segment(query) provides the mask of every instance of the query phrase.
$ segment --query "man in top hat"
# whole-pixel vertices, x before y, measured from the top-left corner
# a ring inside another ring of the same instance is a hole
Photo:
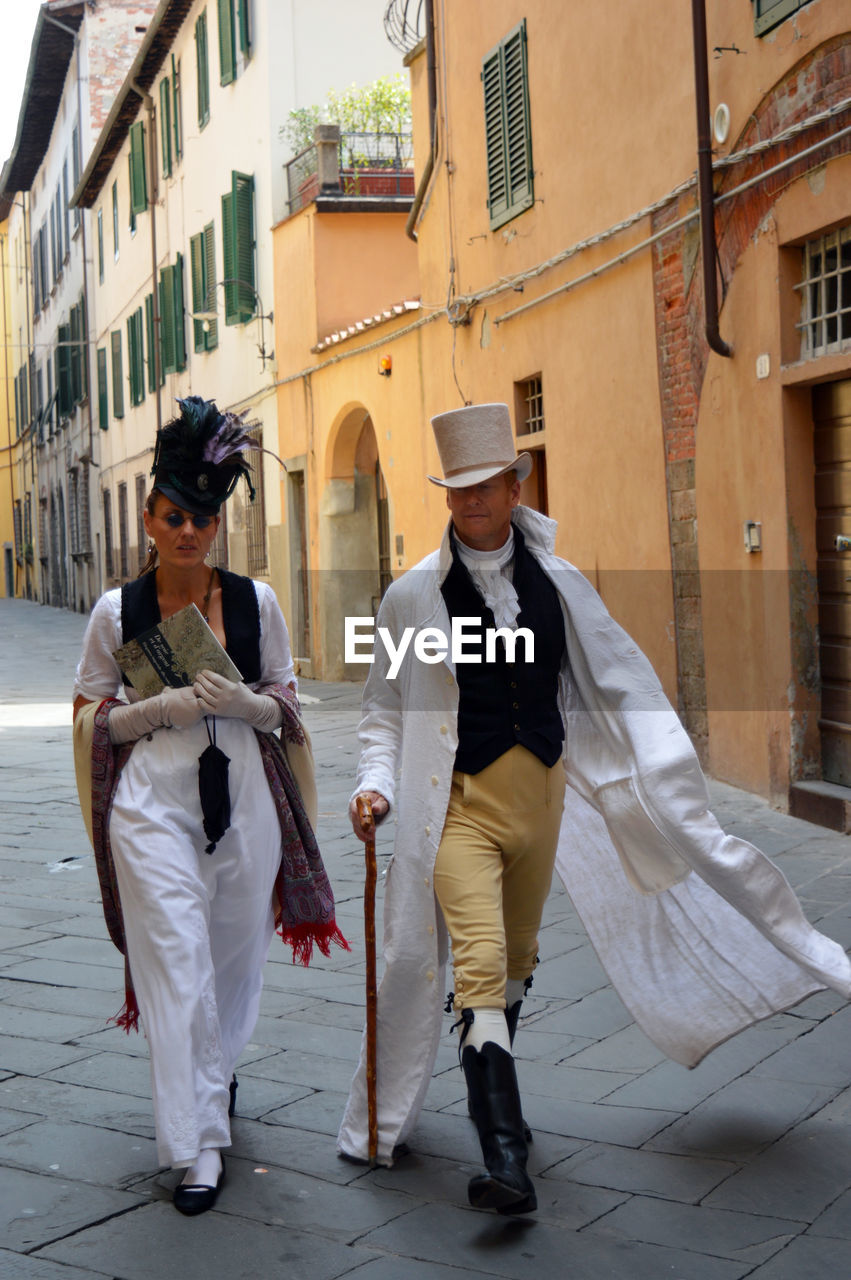
[[[462,1065],[487,1172],[468,1183],[470,1204],[516,1215],[536,1208],[511,1047],[522,1001],[537,959],[537,933],[555,862],[613,984],[642,1029],[669,1056],[689,1067],[734,1033],[826,985],[851,997],[851,964],[840,946],[811,928],[783,874],[751,844],[725,835],[709,812],[706,786],[693,749],[646,658],[610,616],[582,574],[553,553],[555,523],[519,503],[520,484],[530,472],[529,454],[516,455],[507,405],[468,406],[431,419],[444,475],[428,478],[444,488],[451,517],[440,548],[389,587],[377,619],[398,645],[407,628],[447,635],[461,619],[467,636],[497,631],[496,643],[445,648],[436,659],[410,643],[396,672],[379,644],[365,686],[356,795],[366,793],[379,820],[395,803],[399,822],[385,892],[385,972],[378,995],[378,1160],[389,1165],[416,1124],[438,1047],[447,933],[452,945]],[[367,1151],[366,1059],[363,1051],[337,1140],[340,1154],[360,1160]],[[353,798],[351,813],[355,833],[364,839]],[[526,643],[511,642],[520,627]]]

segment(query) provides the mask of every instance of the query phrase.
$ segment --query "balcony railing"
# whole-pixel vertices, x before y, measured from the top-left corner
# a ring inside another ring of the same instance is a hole
[[[399,197],[413,198],[415,188],[412,161],[412,136],[407,133],[385,133],[341,132],[337,126],[321,125],[316,129],[316,141],[287,163],[286,170],[289,214],[295,213],[321,195],[338,198]]]

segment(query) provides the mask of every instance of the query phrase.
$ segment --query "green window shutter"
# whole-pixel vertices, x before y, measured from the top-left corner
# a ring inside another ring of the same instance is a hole
[[[206,310],[206,292],[204,286],[204,267],[203,234],[200,233],[190,238],[190,265],[193,314]],[[193,319],[194,352],[200,352],[206,350],[205,343],[204,320]]]
[[[525,21],[517,26],[483,61],[482,74],[485,116],[486,153],[488,177],[488,204],[491,229],[495,229],[534,203]]]
[[[141,404],[145,398],[144,376],[143,319],[141,306],[128,318],[127,325],[128,347],[128,366],[131,404],[135,406]]]
[[[760,36],[770,30],[806,4],[809,0],[754,0],[754,29],[755,35]]]
[[[100,285],[104,283],[104,241],[103,218],[103,210],[101,207],[97,214],[97,242],[98,264],[98,276]]]
[[[224,282],[226,324],[245,323],[256,314],[256,294],[254,288],[254,178],[233,170],[231,193],[222,197]]]
[[[236,59],[233,0],[218,0],[218,22],[220,65],[220,83],[224,86],[234,81],[236,74]]]
[[[81,347],[81,324],[80,307],[72,306],[70,312],[70,339],[72,344],[69,350],[70,379],[70,395],[72,404],[78,404],[82,398]]]
[[[174,268],[170,266],[162,269],[160,274],[159,293],[159,304],[162,341],[162,365],[164,373],[176,372],[174,320]]]
[[[146,328],[148,377],[147,379],[148,391],[153,393],[156,389],[156,371],[155,362],[154,337],[153,293],[145,296],[145,324]]]
[[[179,160],[182,155],[182,97],[180,77],[180,65],[172,53],[171,58],[171,80],[172,86],[173,120],[174,154],[175,160]]]
[[[113,331],[110,336],[111,340],[113,397],[113,415],[117,418],[123,418],[124,412],[123,364],[122,355],[122,340],[120,331]]]
[[[80,397],[83,401],[88,397],[89,389],[88,366],[88,342],[86,306],[85,296],[81,295],[78,307],[80,331],[80,345],[79,349],[80,357],[79,363],[80,367]]]
[[[237,18],[239,34],[239,46],[242,53],[246,59],[250,57],[251,51],[249,17],[249,0],[237,0]]]
[[[197,102],[198,122],[201,129],[208,122],[210,114],[209,70],[207,28],[207,15],[205,9],[196,21],[195,32],[197,76]]]
[[[185,316],[183,273],[183,255],[178,252],[174,269],[174,323],[176,371],[183,371],[186,366]]]
[[[162,165],[163,177],[169,177],[172,173],[172,119],[171,80],[166,76],[160,83],[160,122]]]
[[[99,428],[107,431],[109,424],[108,387],[107,364],[107,353],[105,348],[98,348],[97,353],[98,415]]]
[[[147,210],[147,191],[145,157],[145,130],[143,121],[139,121],[130,126],[130,201],[131,217]]]
[[[66,417],[71,413],[73,406],[72,377],[71,370],[71,351],[72,333],[70,324],[58,325],[57,366],[56,370],[57,376],[58,406],[60,416]]]
[[[204,282],[206,299],[204,309],[213,312],[217,310],[214,225],[211,221],[204,229]],[[209,323],[208,331],[205,336],[207,350],[213,350],[218,344],[218,335],[217,320],[213,319]]]

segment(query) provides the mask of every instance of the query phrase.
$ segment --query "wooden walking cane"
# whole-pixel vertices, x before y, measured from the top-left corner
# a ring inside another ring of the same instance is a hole
[[[375,843],[375,822],[369,799],[364,795],[359,795],[356,800],[357,811],[362,828],[367,832],[365,847],[366,870],[364,896],[365,943],[366,953],[366,1066],[368,1121],[368,1156],[371,1167],[376,1164],[378,1145],[377,1096],[377,995],[376,962],[375,899],[377,873]]]

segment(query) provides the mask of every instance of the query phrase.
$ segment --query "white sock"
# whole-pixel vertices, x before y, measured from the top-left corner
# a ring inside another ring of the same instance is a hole
[[[480,1051],[486,1042],[492,1042],[503,1048],[510,1053],[511,1048],[505,1016],[503,1009],[485,1008],[475,1008],[473,1022],[463,1043],[462,1050],[469,1045]]]
[[[519,979],[508,979],[506,983],[505,998],[507,1009],[511,1009],[517,1002],[522,1002],[525,995],[525,980]]]
[[[222,1163],[219,1149],[202,1149],[194,1163],[188,1167],[182,1181],[182,1185],[194,1185],[216,1187],[222,1168]]]

